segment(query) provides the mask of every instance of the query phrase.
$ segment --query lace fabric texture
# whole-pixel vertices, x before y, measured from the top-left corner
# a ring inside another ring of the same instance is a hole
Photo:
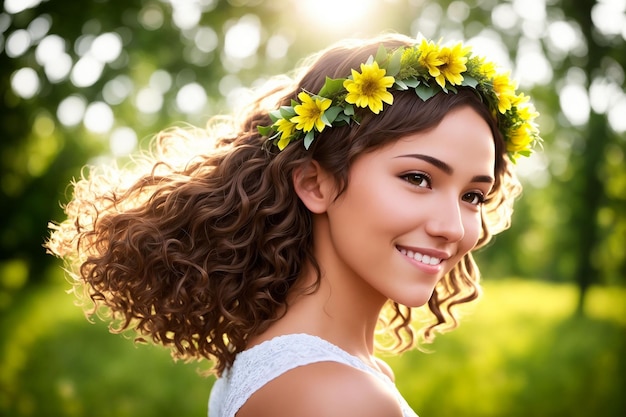
[[[369,373],[384,381],[395,392],[403,413],[404,417],[417,417],[417,415],[409,406],[388,376],[373,368],[354,356],[325,340],[315,336],[304,334],[291,334],[277,337],[262,343],[238,354],[232,367],[223,374],[222,378],[218,379],[214,385],[210,396],[208,417],[235,417],[236,412],[241,408],[252,394],[273,379],[288,371],[297,367],[320,362],[338,362],[361,370]]]

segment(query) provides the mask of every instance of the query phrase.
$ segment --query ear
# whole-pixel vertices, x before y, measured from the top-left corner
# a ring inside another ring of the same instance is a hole
[[[317,161],[313,160],[295,169],[292,176],[295,191],[300,199],[311,212],[316,214],[320,214],[325,212],[334,199],[335,195],[334,179],[322,168]]]

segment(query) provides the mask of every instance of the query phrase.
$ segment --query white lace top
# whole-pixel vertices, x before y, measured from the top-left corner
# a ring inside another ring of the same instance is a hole
[[[325,340],[318,337],[305,334],[292,334],[277,337],[264,342],[238,354],[231,368],[224,373],[213,386],[209,401],[208,417],[235,417],[236,412],[243,406],[250,396],[270,381],[293,368],[319,362],[339,362],[367,372],[383,380],[395,392],[403,413],[404,417],[417,417],[416,413],[411,409],[389,377],[381,372],[371,367],[358,358]]]

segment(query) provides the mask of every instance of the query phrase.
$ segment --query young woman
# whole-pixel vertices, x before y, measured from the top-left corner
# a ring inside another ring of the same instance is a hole
[[[525,95],[517,93],[509,76],[462,44],[444,45],[387,34],[379,38],[342,43],[315,56],[293,82],[284,82],[258,98],[229,132],[168,130],[159,135],[153,154],[142,161],[144,169],[95,171],[74,184],[74,196],[65,209],[69,219],[54,227],[47,246],[52,253],[66,259],[72,278],[97,307],[106,306],[118,331],[129,328],[172,349],[177,357],[210,359],[217,377],[208,406],[210,417],[287,416],[415,416],[395,386],[391,369],[375,355],[377,330],[386,331],[388,348],[396,353],[433,338],[435,331],[456,327],[455,306],[475,300],[479,294],[479,274],[470,254],[509,225],[513,201],[520,190],[512,169],[516,157],[529,154],[539,138],[534,120],[537,114]],[[412,312],[425,305],[433,320],[424,329],[415,329]],[[215,143],[209,151],[197,152],[197,143]],[[184,165],[177,164],[181,154],[188,156]]]

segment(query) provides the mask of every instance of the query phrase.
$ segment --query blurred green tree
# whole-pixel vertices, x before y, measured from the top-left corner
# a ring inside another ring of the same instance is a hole
[[[610,2],[563,0],[562,5],[566,17],[579,27],[586,44],[587,54],[581,59],[571,59],[565,62],[557,74],[563,80],[573,68],[580,68],[585,76],[580,82],[581,87],[589,95],[590,107],[588,122],[580,130],[582,142],[569,160],[578,180],[565,183],[565,189],[571,189],[571,199],[580,202],[574,205],[571,221],[574,246],[572,251],[577,260],[574,276],[580,288],[578,311],[583,312],[585,291],[600,278],[610,279],[621,274],[622,280],[626,275],[626,253],[623,248],[626,237],[626,173],[624,155],[626,148],[626,139],[623,119],[626,114],[626,99],[624,95],[626,60],[626,5],[614,1]],[[614,123],[621,123],[621,133],[611,123],[611,118],[616,119]],[[620,105],[616,112],[613,105]]]
[[[227,100],[234,99],[239,87],[252,83],[253,75],[261,77],[263,65],[256,60],[257,52],[270,40],[280,43],[270,32],[263,32],[261,20],[270,25],[274,19],[261,8],[252,9],[241,2],[238,8],[224,1],[171,2],[134,0],[101,0],[81,2],[58,0],[39,2],[5,1],[0,18],[2,52],[0,56],[0,126],[2,131],[0,181],[0,263],[18,260],[24,265],[30,282],[38,282],[52,259],[45,255],[42,245],[49,220],[62,218],[60,204],[67,200],[67,183],[79,174],[82,166],[96,158],[120,157],[135,149],[137,143],[176,121],[202,124],[210,113],[223,113]],[[274,64],[280,63],[287,51],[283,49],[274,54]],[[230,36],[230,56],[224,53],[225,39]]]

